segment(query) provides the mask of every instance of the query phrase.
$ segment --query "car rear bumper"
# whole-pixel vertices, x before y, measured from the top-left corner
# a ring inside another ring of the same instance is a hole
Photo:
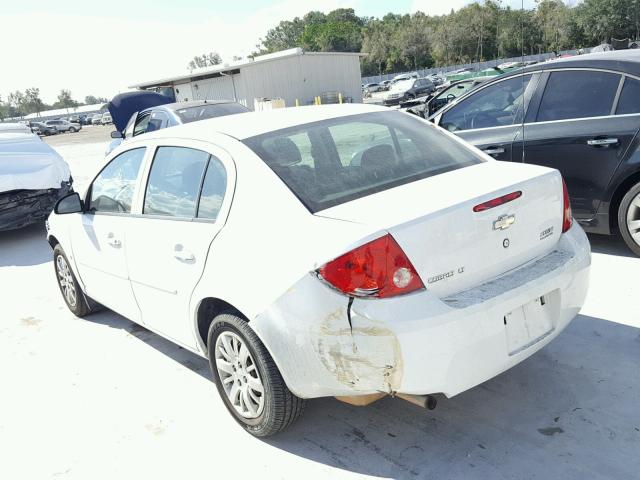
[[[350,304],[349,299],[323,284],[311,274],[303,278],[268,309],[250,322],[273,357],[291,391],[300,397],[347,396],[380,392],[421,394],[438,393],[453,396],[500,374],[533,354],[556,337],[578,313],[584,302],[588,286],[590,262],[590,246],[582,229],[576,224],[563,235],[552,252],[487,283],[445,298],[438,298],[427,290],[415,294],[383,300],[356,299]]]
[[[53,209],[57,201],[72,190],[70,182],[62,182],[60,189],[30,190],[16,190],[9,192],[0,193],[0,231],[5,231],[17,229],[46,219]]]

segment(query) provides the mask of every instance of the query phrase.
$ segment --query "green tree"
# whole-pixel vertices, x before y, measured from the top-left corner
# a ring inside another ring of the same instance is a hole
[[[87,95],[89,96],[85,96],[84,101],[85,104],[90,105],[102,103],[106,103],[110,100],[104,97],[98,97],[91,95]]]
[[[54,108],[71,108],[76,107],[80,104],[73,99],[70,91],[66,89],[62,89],[57,97],[57,101],[53,105]]]
[[[188,64],[188,68],[192,71],[196,69],[217,65],[222,63],[222,59],[217,52],[210,52],[210,53],[199,55],[201,56],[194,56],[192,60]]]

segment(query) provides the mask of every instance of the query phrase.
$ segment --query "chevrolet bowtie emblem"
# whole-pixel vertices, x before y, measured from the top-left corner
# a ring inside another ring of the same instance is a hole
[[[493,222],[493,230],[505,230],[509,228],[515,221],[515,215],[501,215],[497,220]]]

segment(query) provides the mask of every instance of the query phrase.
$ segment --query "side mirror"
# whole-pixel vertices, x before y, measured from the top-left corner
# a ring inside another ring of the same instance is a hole
[[[112,131],[110,134],[111,138],[116,139],[122,138],[122,134],[121,132],[116,130],[117,131]]]
[[[54,213],[59,214],[83,213],[84,207],[82,200],[77,192],[73,192],[68,194],[62,198],[55,204],[54,209]]]

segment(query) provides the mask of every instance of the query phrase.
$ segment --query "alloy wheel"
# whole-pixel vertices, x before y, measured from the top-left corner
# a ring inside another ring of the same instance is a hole
[[[58,277],[58,281],[64,297],[70,307],[75,308],[77,301],[77,294],[72,273],[68,265],[66,260],[62,255],[58,255],[56,261],[56,269]]]
[[[260,417],[264,408],[264,387],[252,355],[242,339],[232,331],[224,331],[216,338],[215,351],[215,358],[216,368],[223,388],[229,401],[236,411],[244,418],[250,419]]]
[[[627,228],[629,233],[635,242],[636,244],[640,245],[640,193],[631,201],[627,213]]]

